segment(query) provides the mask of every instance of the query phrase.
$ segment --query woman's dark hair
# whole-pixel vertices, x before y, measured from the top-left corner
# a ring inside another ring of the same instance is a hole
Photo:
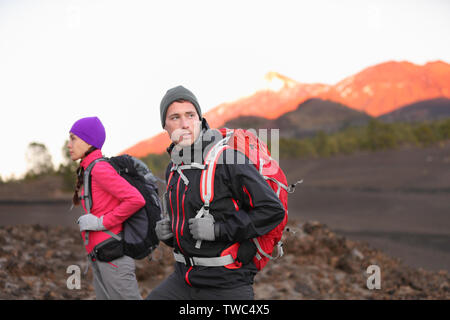
[[[84,183],[84,169],[81,165],[80,161],[80,165],[77,169],[77,180],[75,190],[72,201],[75,206],[79,205],[81,199],[79,195],[80,190]],[[85,156],[89,155],[89,154],[98,149],[97,148],[92,146],[85,152]]]

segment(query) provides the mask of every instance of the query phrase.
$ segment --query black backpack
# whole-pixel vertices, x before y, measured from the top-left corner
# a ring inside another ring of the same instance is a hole
[[[116,171],[142,194],[147,204],[123,222],[123,227],[122,236],[115,235],[108,230],[103,230],[114,238],[122,242],[123,246],[123,253],[135,259],[141,259],[151,254],[153,250],[157,248],[159,241],[155,231],[156,222],[161,219],[161,203],[158,196],[157,179],[151,172],[149,168],[140,160],[126,154],[120,156],[96,159],[86,169],[84,173],[84,194],[85,206],[89,214],[93,203],[91,192],[91,171],[94,165],[100,161],[106,161],[111,164]]]

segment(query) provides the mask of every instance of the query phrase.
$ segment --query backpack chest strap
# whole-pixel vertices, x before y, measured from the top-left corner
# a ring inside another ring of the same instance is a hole
[[[197,169],[205,170],[206,166],[205,164],[194,163],[190,163],[192,164],[173,165],[171,169],[171,172],[175,171],[178,172],[178,173],[183,180],[184,184],[187,186],[189,183],[189,181],[187,177],[183,174],[182,170]]]

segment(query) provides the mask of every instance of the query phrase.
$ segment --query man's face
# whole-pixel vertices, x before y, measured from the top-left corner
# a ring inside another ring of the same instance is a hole
[[[165,124],[164,128],[168,133],[172,142],[181,147],[189,146],[194,143],[198,136],[199,136],[201,124],[196,110],[193,104],[187,101],[181,102],[173,102],[168,108],[166,115]]]

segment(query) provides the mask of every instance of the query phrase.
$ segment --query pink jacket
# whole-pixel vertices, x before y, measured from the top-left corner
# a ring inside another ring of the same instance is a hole
[[[103,216],[103,224],[107,229],[116,234],[122,231],[122,223],[139,209],[145,205],[145,200],[135,187],[131,186],[125,179],[120,176],[110,164],[104,161],[99,161],[93,168],[91,172],[91,190],[93,205],[90,213],[98,217]],[[90,253],[96,245],[111,237],[103,231],[89,231],[89,240],[86,246],[87,253]],[[85,170],[92,161],[102,157],[101,150],[95,150],[82,160],[81,165]],[[87,212],[83,197],[82,204],[85,211]],[[84,239],[85,233],[83,230],[82,237]],[[81,194],[84,194],[83,187]]]

